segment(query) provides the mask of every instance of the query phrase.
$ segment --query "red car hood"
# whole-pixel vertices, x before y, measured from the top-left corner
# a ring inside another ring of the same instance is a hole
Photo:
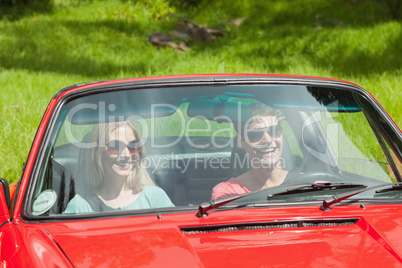
[[[118,267],[279,267],[402,267],[402,219],[401,206],[368,206],[364,209],[354,206],[351,210],[349,206],[335,208],[328,212],[323,212],[316,208],[270,209],[251,209],[210,213],[208,217],[199,219],[192,214],[163,215],[161,220],[154,216],[97,220],[52,224],[44,226],[75,267],[105,267],[109,266]]]

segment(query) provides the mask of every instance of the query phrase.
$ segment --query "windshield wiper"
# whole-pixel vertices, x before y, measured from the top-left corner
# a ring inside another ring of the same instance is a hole
[[[398,191],[402,190],[402,185],[401,183],[397,183],[397,184],[392,185],[392,187],[387,188],[375,191],[377,192],[375,193],[381,193],[393,191]]]
[[[208,202],[204,202],[199,205],[198,211],[196,214],[197,217],[205,217],[208,215],[207,211],[218,208],[232,202],[242,198],[248,196],[272,189],[276,189],[286,187],[305,185],[305,186],[310,185],[312,184],[308,183],[297,183],[295,184],[279,185],[274,187],[268,188],[253,192],[237,195],[215,200],[212,200]]]
[[[273,187],[260,190],[259,191],[242,194],[216,200],[212,200],[208,202],[204,202],[199,205],[198,211],[196,215],[198,217],[204,217],[208,215],[207,211],[218,208],[232,202],[247,196],[253,195],[264,191],[283,188],[286,187],[288,188],[294,186],[304,186],[300,187],[275,194],[266,196],[267,198],[278,195],[294,194],[296,193],[316,191],[327,190],[340,189],[345,188],[365,187],[367,186],[358,184],[338,183],[317,183],[313,184],[309,183],[297,183],[295,184],[285,184]]]
[[[324,191],[342,189],[351,188],[368,187],[365,185],[360,184],[344,183],[331,183],[327,182],[329,183],[317,183],[307,186],[300,187],[293,189],[288,190],[286,191],[273,194],[267,196],[267,200],[274,197],[301,193],[320,191]]]
[[[322,205],[320,207],[321,210],[325,211],[329,211],[331,205],[338,203],[355,195],[378,188],[380,188],[391,185],[393,186],[391,187],[383,190],[393,191],[391,190],[400,190],[402,187],[402,182],[397,182],[399,183],[388,183],[374,186],[360,190],[343,193],[338,195],[336,194],[324,200]]]

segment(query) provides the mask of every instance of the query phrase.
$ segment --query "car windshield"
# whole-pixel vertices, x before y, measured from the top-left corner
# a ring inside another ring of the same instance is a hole
[[[196,210],[201,203],[282,185],[280,189],[273,192],[272,202],[303,201],[320,201],[337,192],[355,190],[348,187],[337,187],[327,191],[302,191],[296,194],[274,195],[287,189],[284,185],[306,184],[334,183],[356,184],[362,187],[397,182],[400,177],[398,169],[401,165],[393,149],[398,141],[390,132],[388,123],[382,119],[379,111],[357,90],[319,86],[254,84],[242,85],[187,86],[158,88],[131,88],[127,86],[115,90],[107,89],[71,93],[62,98],[49,125],[33,187],[33,194],[29,197],[28,215],[40,217],[82,215],[120,211],[144,213],[166,212],[192,209]],[[393,199],[396,193],[378,193],[374,191],[362,193],[366,199]],[[270,202],[265,194],[246,197],[236,202]]]

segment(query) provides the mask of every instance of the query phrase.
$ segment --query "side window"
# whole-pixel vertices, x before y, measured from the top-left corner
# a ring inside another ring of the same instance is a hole
[[[386,167],[387,160],[378,141],[371,128],[366,118],[362,112],[356,112],[354,113],[331,113],[331,118],[325,117],[326,121],[322,120],[323,128],[326,130],[328,138],[333,148],[338,159],[338,163],[341,170],[352,173],[368,177],[378,178],[384,181],[389,181],[387,165]]]

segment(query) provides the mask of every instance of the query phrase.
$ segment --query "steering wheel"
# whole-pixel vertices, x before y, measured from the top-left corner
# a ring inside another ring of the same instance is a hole
[[[310,184],[319,183],[323,183],[327,182],[334,183],[348,183],[350,182],[346,180],[337,174],[324,172],[310,172],[308,173],[302,173],[285,179],[284,183],[288,184],[301,183],[312,183]]]

